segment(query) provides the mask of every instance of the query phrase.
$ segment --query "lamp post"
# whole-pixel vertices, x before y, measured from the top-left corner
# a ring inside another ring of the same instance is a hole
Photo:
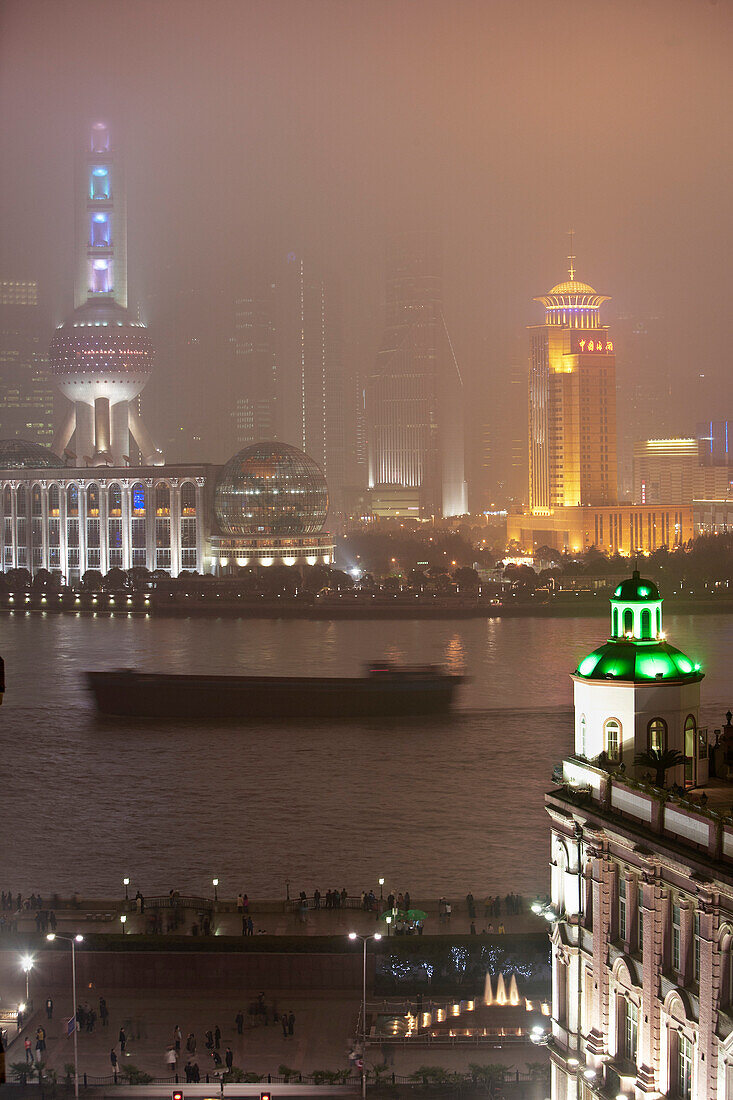
[[[380,888],[380,902],[383,901],[383,888],[385,881],[384,877],[379,877],[378,881]]]
[[[129,900],[128,888],[130,884],[130,878],[128,877],[123,878],[123,883],[125,890],[125,901]]]
[[[126,933],[126,929],[127,915],[123,913],[120,917],[120,921],[122,925],[122,934],[125,935]]]
[[[32,956],[28,955],[24,955],[21,959],[21,964],[22,968],[25,973],[26,985],[26,1005],[30,1005],[29,988],[29,980],[30,972],[34,964],[34,960]]]
[[[387,933],[388,939],[390,935],[390,931],[392,920],[392,916],[388,914],[385,918],[385,920],[387,927]]]
[[[366,987],[367,965],[367,949],[368,941],[372,939],[378,942],[382,938],[381,933],[376,933],[369,935],[360,935],[354,932],[349,932],[349,939],[353,941],[361,940],[363,945],[363,977],[362,1000],[362,1083],[361,1094],[363,1098],[366,1096],[366,1068],[365,1064],[366,1044]]]
[[[218,891],[219,879],[213,877],[212,882],[214,889],[214,901],[218,903]]]
[[[48,941],[62,940],[71,944],[72,972],[73,1027],[74,1041],[74,1067],[75,1071],[74,1084],[74,1092],[75,1100],[78,1100],[79,1094],[78,1049],[77,1030],[78,1032],[77,1009],[76,985],[75,947],[77,943],[82,943],[84,938],[81,934],[71,937],[60,936],[55,933],[48,933],[46,937]]]

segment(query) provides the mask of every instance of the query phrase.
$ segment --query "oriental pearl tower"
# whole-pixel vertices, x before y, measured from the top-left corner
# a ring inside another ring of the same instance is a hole
[[[122,164],[111,147],[108,126],[102,122],[92,125],[88,151],[81,161],[76,183],[76,231],[77,265],[74,313],[57,328],[50,345],[51,370],[60,391],[72,404],[54,440],[53,451],[77,460],[78,464],[123,466],[130,463],[131,434],[139,447],[145,465],[162,465],[162,454],[153,443],[139,415],[136,400],[150,376],[154,361],[154,348],[144,324],[134,318],[127,309],[126,212]]]

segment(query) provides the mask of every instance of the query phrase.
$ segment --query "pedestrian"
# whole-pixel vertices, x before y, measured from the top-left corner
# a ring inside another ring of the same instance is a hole
[[[165,1058],[166,1062],[169,1067],[171,1073],[175,1074],[177,1055],[176,1051],[174,1047],[170,1047],[167,1052]]]
[[[225,1052],[225,1063],[227,1068],[227,1072],[231,1072],[233,1064],[233,1053],[230,1047],[228,1045]]]
[[[200,1070],[197,1062],[194,1060],[192,1067],[192,1079],[193,1083],[200,1083]]]
[[[46,1006],[47,1019],[51,1020],[53,1016],[53,1001],[51,997],[47,998],[45,1008]]]
[[[121,1026],[119,1032],[118,1039],[120,1046],[121,1052],[124,1053],[126,1048],[126,1034],[123,1026]]]
[[[321,895],[320,891],[316,888],[314,892],[314,908],[318,911],[321,907]]]
[[[243,913],[244,907],[244,901],[243,894],[240,892],[237,898],[237,910],[240,915]]]
[[[187,1037],[186,1044],[186,1049],[191,1055],[195,1054],[196,1046],[196,1041],[194,1033],[190,1033]]]
[[[237,1029],[237,1033],[241,1036],[243,1033],[244,1016],[241,1009],[240,1009],[235,1017],[235,1021]]]
[[[505,927],[503,922],[500,922],[499,926],[498,927],[498,934],[504,934],[505,932]]]
[[[184,1067],[185,1079],[187,1083],[192,1083],[192,1065],[190,1059],[189,1059]]]
[[[33,1055],[31,1039],[27,1035],[24,1041],[25,1053],[25,1057],[26,1063],[33,1063]]]
[[[116,1081],[118,1062],[118,1058],[116,1052],[113,1047],[110,1052],[110,1060],[112,1067],[113,1074]]]
[[[208,1030],[205,1034],[205,1045],[207,1050],[211,1051],[214,1045],[213,1034],[211,1030]]]
[[[293,1011],[291,1010],[288,1017],[288,1036],[294,1036],[295,1017]]]
[[[109,1015],[105,997],[99,997],[99,1013],[101,1022],[103,1027],[107,1027]]]
[[[283,1032],[283,1037],[287,1038],[289,1033],[288,1030],[288,1018],[287,1013],[283,1012],[281,1019],[281,1023]]]
[[[470,934],[472,935],[477,935],[475,922],[472,920],[470,924]]]
[[[214,1035],[214,1046],[216,1050],[219,1050],[221,1045],[221,1031],[218,1023],[215,1028]]]
[[[252,918],[248,916],[247,921],[247,935],[252,936],[254,935],[254,927]]]
[[[407,912],[411,907],[411,899],[409,891],[406,891],[404,898],[404,907]]]
[[[42,1054],[46,1049],[46,1034],[45,1030],[42,1026],[38,1026],[36,1033],[36,1049],[41,1051]]]

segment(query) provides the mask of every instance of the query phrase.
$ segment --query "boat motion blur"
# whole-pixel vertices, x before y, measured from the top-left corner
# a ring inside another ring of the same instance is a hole
[[[108,715],[163,719],[249,720],[266,718],[300,718],[325,717],[333,719],[375,716],[394,716],[444,713],[451,708],[456,690],[465,677],[436,666],[400,667],[386,661],[370,664],[361,677],[303,677],[188,675],[143,672],[129,669],[86,672],[87,683],[100,712]]]

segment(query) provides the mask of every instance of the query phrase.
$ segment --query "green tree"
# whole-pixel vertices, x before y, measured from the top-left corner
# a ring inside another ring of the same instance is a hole
[[[651,769],[655,773],[654,786],[661,788],[665,787],[666,772],[670,769],[683,765],[685,761],[683,754],[676,750],[666,749],[668,750],[650,749],[635,755],[634,760],[634,766]]]
[[[81,579],[82,583],[82,587],[85,592],[101,592],[103,589],[103,577],[101,571],[94,569],[89,569],[83,575]]]

